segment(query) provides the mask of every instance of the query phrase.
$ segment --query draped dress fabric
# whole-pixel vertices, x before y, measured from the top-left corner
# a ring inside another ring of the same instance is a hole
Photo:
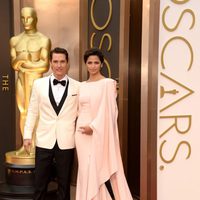
[[[82,82],[80,86],[79,101],[79,114],[76,127],[75,140],[78,158],[78,171],[76,193],[76,200],[112,200],[105,185],[106,180],[110,180],[112,187],[114,191],[118,190],[120,198],[115,200],[131,200],[133,199],[129,190],[124,174],[120,151],[118,134],[117,119],[118,111],[116,101],[116,82],[112,79],[107,78],[92,82]],[[93,129],[93,134],[91,135],[82,134],[79,129],[80,126],[85,126],[88,125]]]

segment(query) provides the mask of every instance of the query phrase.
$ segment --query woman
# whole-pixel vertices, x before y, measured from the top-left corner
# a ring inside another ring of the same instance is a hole
[[[76,196],[76,200],[109,200],[113,199],[118,200],[133,200],[127,184],[124,174],[120,152],[117,122],[117,112],[116,95],[117,97],[116,88],[116,82],[112,79],[104,77],[100,72],[104,59],[102,52],[99,49],[93,48],[86,51],[84,55],[84,59],[89,75],[89,79],[86,81],[81,83],[79,97],[79,113],[75,137],[79,168],[78,169]]]

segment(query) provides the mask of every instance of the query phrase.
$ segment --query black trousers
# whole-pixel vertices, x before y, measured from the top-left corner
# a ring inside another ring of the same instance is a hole
[[[52,165],[55,159],[56,167],[56,171],[58,186],[57,196],[57,200],[70,200],[70,183],[71,173],[73,162],[74,153],[74,149],[70,149],[64,150],[59,149],[57,142],[56,143],[52,150],[38,147],[36,147],[35,168],[35,189],[34,200],[45,200],[46,193],[47,191],[47,187],[51,177],[52,167]]]

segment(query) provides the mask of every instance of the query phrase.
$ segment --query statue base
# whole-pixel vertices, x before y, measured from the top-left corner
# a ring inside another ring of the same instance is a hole
[[[29,155],[25,153],[23,153],[17,154],[15,150],[10,152],[5,153],[5,174],[6,182],[4,183],[0,183],[0,199],[3,200],[32,200],[34,195],[34,181],[35,159],[35,155]],[[48,186],[48,189],[46,199],[49,200],[56,200],[57,184],[55,181],[51,181]]]
[[[27,155],[29,154],[23,153],[17,154],[17,151],[10,151],[12,152],[7,152],[5,155],[6,164],[7,163],[17,165],[31,165],[31,166],[35,165],[35,154]]]
[[[4,183],[0,183],[0,199],[3,200],[33,200],[34,191],[34,187],[32,186],[21,186],[11,185]],[[46,200],[55,200],[56,198],[57,184],[54,182],[50,182],[48,187],[48,191],[46,196]]]
[[[33,165],[17,165],[6,163],[5,165],[5,169],[6,183],[11,185],[22,186],[33,186],[34,184],[34,172],[35,166]]]
[[[0,200],[31,200],[33,199],[34,191],[34,181],[35,159],[35,155],[33,154],[29,155],[24,152],[25,153],[15,153],[18,151],[10,151],[12,152],[7,152],[5,155],[5,172],[6,182],[4,183],[0,183]],[[52,177],[51,181],[48,186],[47,196],[46,199],[49,200],[56,200],[57,184],[54,180],[54,176],[55,170],[53,166],[52,167]]]
[[[11,185],[22,186],[33,186],[34,182],[34,178],[35,160],[35,155],[33,156],[29,156],[29,155],[24,153],[22,154],[17,155],[16,151],[10,151],[12,152],[7,152],[5,155],[5,169],[6,183]]]

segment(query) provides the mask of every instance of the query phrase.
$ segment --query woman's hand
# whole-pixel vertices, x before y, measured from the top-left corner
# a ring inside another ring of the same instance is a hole
[[[93,130],[88,126],[82,126],[78,128],[80,129],[78,130],[80,130],[82,134],[91,135],[93,134]]]

